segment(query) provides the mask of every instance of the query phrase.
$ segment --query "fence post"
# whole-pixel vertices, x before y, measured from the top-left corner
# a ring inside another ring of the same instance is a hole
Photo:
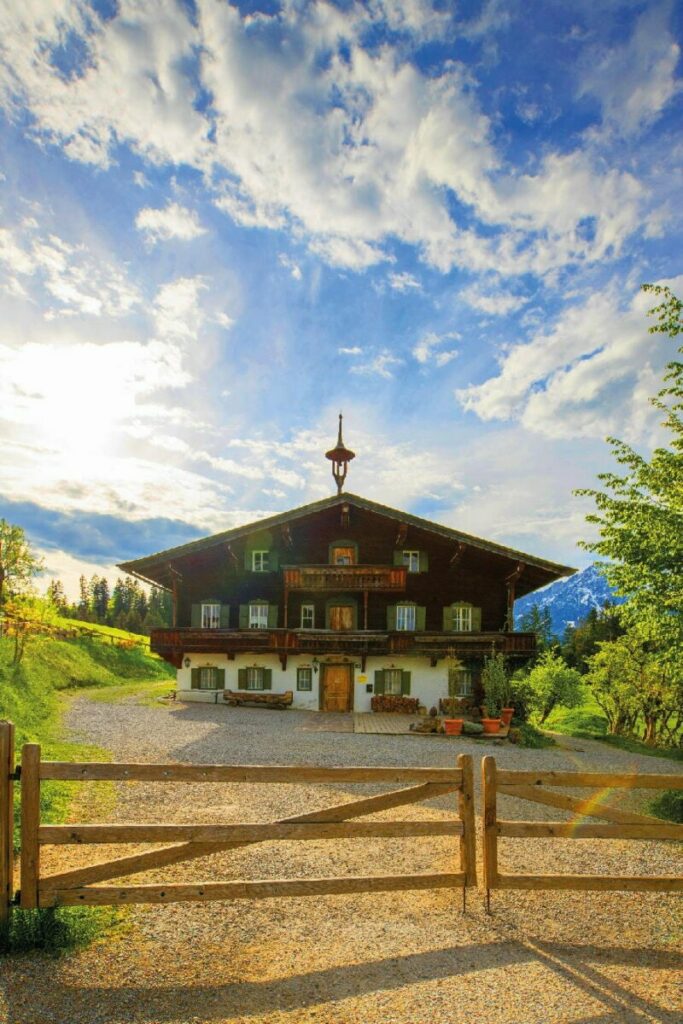
[[[473,764],[471,755],[460,753],[457,760],[458,766],[462,773],[462,783],[458,793],[458,800],[459,816],[463,825],[463,834],[460,838],[460,865],[466,876],[465,886],[476,886],[477,882],[476,869],[476,838],[474,808],[473,779]]]
[[[39,859],[39,849],[38,834],[40,819],[40,769],[41,747],[37,744],[24,744],[22,751],[21,774],[21,860],[20,905],[24,910],[38,907]]]
[[[484,882],[486,890],[486,911],[490,914],[490,889],[497,886],[498,876],[497,851],[497,833],[496,829],[497,819],[496,766],[495,758],[491,756],[485,756],[482,760],[483,831],[483,866]]]
[[[13,868],[14,864],[13,849],[14,817],[14,724],[8,721],[0,721],[0,946],[6,948],[9,936],[13,895]]]

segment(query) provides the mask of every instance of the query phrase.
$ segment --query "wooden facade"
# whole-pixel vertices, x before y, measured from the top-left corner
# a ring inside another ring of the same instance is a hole
[[[119,567],[173,592],[174,627],[152,631],[151,648],[179,669],[190,655],[225,655],[230,662],[244,655],[276,654],[284,671],[289,657],[304,655],[318,658],[337,655],[357,658],[364,674],[369,658],[422,658],[431,666],[453,655],[479,666],[484,656],[497,650],[513,658],[528,659],[536,649],[534,635],[515,632],[512,617],[513,600],[574,570],[430,522],[346,493]]]

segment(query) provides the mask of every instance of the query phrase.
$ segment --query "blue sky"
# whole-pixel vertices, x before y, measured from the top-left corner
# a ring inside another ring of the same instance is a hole
[[[356,493],[572,565],[586,563],[575,542],[586,535],[586,503],[570,495],[612,465],[603,438],[613,433],[646,450],[659,440],[657,417],[647,401],[673,348],[647,332],[642,281],[668,281],[680,294],[682,117],[680,44],[683,14],[672,2],[449,2],[418,0],[258,3],[46,0],[0,10],[0,515],[21,524],[71,590],[79,573],[110,572],[113,563],[327,496],[334,488],[323,453],[335,439],[337,412],[344,409],[346,442],[358,452],[346,485]]]

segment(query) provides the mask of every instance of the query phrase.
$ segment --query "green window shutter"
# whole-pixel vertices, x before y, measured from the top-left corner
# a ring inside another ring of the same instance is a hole
[[[426,628],[426,608],[423,606],[416,606],[416,630],[420,631],[424,631]]]
[[[200,689],[200,668],[191,668],[191,689]]]
[[[453,610],[451,606],[447,606],[443,608],[443,630],[446,632],[453,630]]]
[[[230,622],[230,605],[221,604],[220,609],[220,628],[229,628]]]
[[[244,567],[246,571],[251,571],[252,567],[252,553],[250,549],[245,549],[244,556]]]
[[[198,603],[193,603],[191,606],[191,626],[194,628],[201,628],[201,605]]]
[[[401,688],[401,693],[405,696],[410,695],[411,679],[411,675],[410,671],[406,671],[402,671]]]
[[[394,550],[393,555],[393,562],[394,566],[403,566],[403,550]]]
[[[225,669],[217,669],[217,689],[225,690]]]
[[[472,607],[472,631],[476,632],[480,632],[481,630],[482,612],[481,608]]]
[[[246,689],[247,679],[247,672],[246,668],[238,668],[238,689],[242,690]]]
[[[384,694],[385,690],[384,671],[382,670],[376,670],[374,674],[374,694]]]
[[[427,572],[429,567],[429,562],[428,553],[420,550],[419,555],[419,572]]]
[[[396,631],[396,606],[391,605],[387,607],[387,631]]]
[[[268,553],[268,567],[270,571],[277,571],[279,568],[279,555],[278,551],[270,549]]]
[[[278,606],[273,604],[269,604],[268,609],[268,628],[277,628],[278,624]]]
[[[247,629],[249,625],[249,605],[239,605],[239,629]]]
[[[267,668],[263,670],[263,690],[272,690],[272,669]]]

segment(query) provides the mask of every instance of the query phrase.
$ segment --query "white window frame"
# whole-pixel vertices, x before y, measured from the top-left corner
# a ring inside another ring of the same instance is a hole
[[[216,690],[218,687],[218,669],[214,666],[205,666],[199,668],[199,690]]]
[[[417,610],[415,605],[404,605],[400,604],[396,606],[396,631],[416,631],[416,612]]]
[[[299,666],[297,669],[297,691],[310,692],[313,690],[313,669],[309,666]],[[302,681],[306,681],[309,685],[302,685]]]
[[[201,629],[214,629],[220,627],[220,613],[221,607],[220,603],[210,602],[203,602],[201,605]]]
[[[384,670],[384,691],[385,695],[394,695],[398,696],[402,695],[402,670],[393,668]]]
[[[252,571],[257,572],[265,572],[269,571],[269,550],[255,550],[251,552]]]
[[[302,604],[301,608],[300,629],[315,629],[315,606],[312,604]],[[306,623],[305,619],[310,616],[310,623]]]
[[[268,603],[262,602],[253,602],[249,604],[249,616],[248,625],[250,629],[257,629],[268,628],[268,611],[269,607]]]
[[[420,552],[413,550],[403,550],[402,554],[403,556],[403,564],[409,573],[420,573]]]
[[[448,687],[448,692],[450,697],[461,698],[471,697],[473,693],[473,674],[472,669],[464,667],[449,670]],[[454,686],[451,685],[452,680],[455,680]]]
[[[265,678],[263,667],[247,667],[245,685],[246,690],[263,690]]]
[[[453,616],[453,632],[471,632],[473,627],[472,622],[472,606],[456,606],[452,608]]]

